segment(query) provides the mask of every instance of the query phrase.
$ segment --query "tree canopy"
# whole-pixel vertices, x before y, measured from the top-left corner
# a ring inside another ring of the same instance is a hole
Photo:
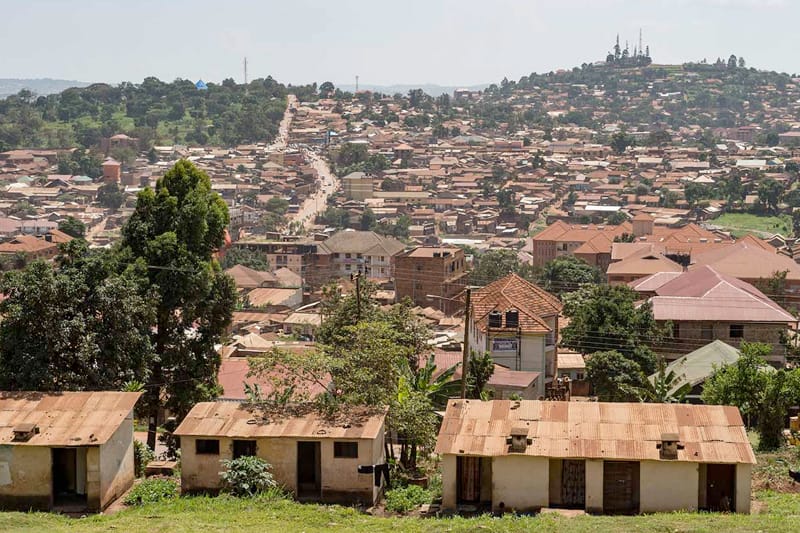
[[[220,361],[214,345],[218,343],[230,321],[237,298],[234,281],[222,272],[212,254],[223,245],[225,227],[229,221],[227,206],[220,196],[212,191],[209,177],[188,161],[180,160],[157,182],[155,189],[145,189],[139,193],[135,210],[122,230],[121,256],[146,268],[149,285],[156,294],[156,316],[151,336],[155,357],[147,385],[147,404],[151,414],[148,444],[154,447],[157,410],[165,397],[167,407],[180,418],[197,402],[213,398]]]

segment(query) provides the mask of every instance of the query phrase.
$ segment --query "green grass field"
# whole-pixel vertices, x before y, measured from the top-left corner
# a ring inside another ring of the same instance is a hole
[[[765,216],[746,213],[726,213],[715,219],[709,221],[710,224],[722,227],[730,231],[734,237],[740,237],[750,232],[754,232],[763,236],[767,234],[771,235],[777,233],[787,236],[791,236],[792,230],[792,222],[791,217],[787,215],[773,216]]]
[[[373,517],[348,508],[295,503],[291,501],[264,501],[256,499],[236,499],[228,497],[193,497],[126,510],[110,516],[94,516],[78,519],[42,513],[0,513],[0,532],[85,532],[130,531],[184,533],[199,531],[252,532],[295,532],[352,531],[373,533],[402,531],[417,532],[439,531],[443,532],[510,531],[611,533],[636,531],[679,532],[785,532],[796,531],[800,521],[800,494],[780,494],[767,491],[758,494],[760,513],[751,515],[684,513],[656,514],[632,517],[590,516],[568,518],[545,515],[528,517],[480,518],[389,518]]]

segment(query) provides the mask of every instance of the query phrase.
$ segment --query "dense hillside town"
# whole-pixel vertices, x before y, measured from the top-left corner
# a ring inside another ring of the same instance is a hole
[[[78,513],[113,512],[195,494],[229,493],[267,506],[284,499],[350,505],[374,515],[416,514],[434,520],[455,515],[645,514],[671,511],[764,514],[767,499],[795,509],[800,395],[800,77],[752,68],[738,56],[673,65],[655,63],[648,45],[620,46],[619,37],[604,61],[431,97],[419,88],[400,94],[342,90],[330,82],[292,87],[267,76],[244,83],[146,79],[142,83],[94,84],[41,96],[24,89],[0,102],[0,396],[0,508]]]

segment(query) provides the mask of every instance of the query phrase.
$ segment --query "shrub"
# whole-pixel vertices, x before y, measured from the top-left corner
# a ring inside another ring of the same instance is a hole
[[[177,497],[179,493],[179,487],[177,481],[171,478],[157,477],[154,477],[143,480],[134,486],[125,498],[124,503],[129,506],[136,505],[141,505],[158,502]]]
[[[137,477],[144,477],[146,467],[148,463],[154,460],[155,456],[154,452],[150,449],[148,445],[138,440],[134,440],[134,463],[135,473]]]
[[[406,513],[422,505],[432,501],[432,496],[431,492],[417,485],[408,485],[407,487],[397,488],[390,490],[386,492],[386,510],[391,512],[402,513]]]
[[[221,462],[226,470],[220,473],[225,491],[235,496],[251,496],[269,491],[278,487],[272,475],[270,464],[262,459],[251,456],[244,456],[233,460],[225,460]]]

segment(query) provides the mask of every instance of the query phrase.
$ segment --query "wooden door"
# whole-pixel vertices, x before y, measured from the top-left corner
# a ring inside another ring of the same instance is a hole
[[[567,508],[582,509],[585,507],[585,460],[568,460],[564,459],[562,463],[561,505]]]
[[[605,461],[604,465],[603,478],[603,508],[605,513],[616,514],[635,514],[639,512],[639,462]]]
[[[457,461],[458,503],[477,503],[480,501],[481,487],[481,459],[477,457],[458,456]]]
[[[707,464],[706,484],[707,506],[710,511],[721,512],[735,511],[735,465],[729,464]]]
[[[321,487],[320,442],[307,442],[299,441],[297,444],[297,490],[298,498],[309,499],[318,499],[321,495]]]

